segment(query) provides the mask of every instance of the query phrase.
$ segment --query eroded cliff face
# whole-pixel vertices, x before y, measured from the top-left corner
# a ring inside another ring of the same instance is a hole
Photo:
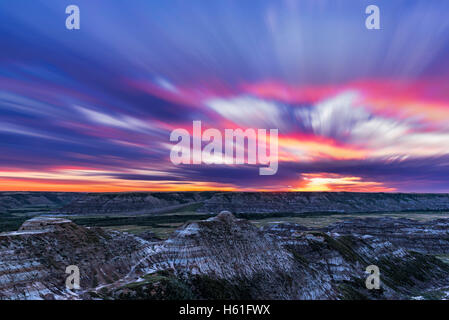
[[[340,299],[386,299],[393,298],[406,299],[449,286],[449,266],[433,255],[434,251],[448,253],[439,240],[441,235],[449,229],[449,220],[417,224],[411,220],[408,228],[394,229],[396,233],[407,234],[398,242],[379,235],[387,223],[393,229],[395,223],[406,226],[405,220],[387,222],[382,219],[370,219],[365,224],[355,220],[353,232],[349,221],[323,230],[311,230],[295,224],[278,224],[260,229],[244,219],[236,219],[231,213],[222,213],[210,219],[186,224],[164,242],[150,237],[150,241],[125,233],[105,231],[101,229],[80,227],[65,219],[47,218],[36,218],[26,222],[19,231],[0,235],[0,298],[17,299],[112,299]],[[79,265],[81,273],[81,289],[73,292],[65,289],[66,265]],[[381,290],[368,290],[365,286],[365,270],[368,265],[377,265],[381,271]],[[422,239],[422,233],[428,235],[425,245],[420,245],[420,252],[410,250],[415,235]],[[364,233],[368,226],[372,226],[370,233]]]
[[[449,194],[408,194],[374,193],[334,192],[130,192],[126,193],[91,193],[80,196],[61,208],[59,212],[67,214],[106,214],[131,212],[154,213],[181,208],[193,204],[197,205],[194,210],[207,213],[218,213],[225,210],[240,214],[304,213],[323,212],[345,212],[349,213],[360,212],[428,211],[449,210]]]
[[[231,213],[222,213],[217,216],[204,221],[191,223],[178,230],[167,240],[159,245],[159,255],[154,264],[148,263],[150,270],[171,270],[177,278],[191,285],[190,280],[196,278],[199,282],[202,276],[208,279],[224,281],[228,285],[242,288],[247,298],[258,299],[262,298],[269,299],[312,299],[322,297],[335,297],[336,293],[328,283],[320,281],[319,277],[314,270],[305,267],[295,257],[292,253],[285,249],[277,239],[271,235],[260,230],[246,220],[236,219]],[[210,299],[200,291],[192,294]],[[142,272],[149,272],[146,268]]]
[[[448,219],[437,219],[424,222],[410,219],[385,217],[386,218],[375,218],[353,219],[331,225],[323,230],[330,232],[342,234],[351,234],[358,237],[365,237],[370,236],[377,239],[390,242],[400,248],[407,250],[411,250],[427,254],[445,254],[449,253],[449,223]]]
[[[213,195],[207,192],[123,192],[121,193],[89,193],[81,197],[62,207],[59,211],[66,214],[100,214],[123,213],[156,213],[175,209],[202,202]]]
[[[223,210],[228,210],[234,213],[302,213],[325,212],[340,212],[344,213],[365,212],[409,211],[432,210],[449,210],[449,194],[410,194],[376,193],[331,192],[229,192],[227,193],[218,193],[209,199],[205,201],[201,211],[217,213]]]
[[[447,287],[449,282],[449,267],[434,255],[436,254],[447,253],[448,249],[440,238],[440,234],[431,229],[434,225],[441,229],[442,220],[438,223],[429,222],[428,224],[406,219],[380,218],[372,218],[363,223],[356,218],[352,227],[352,219],[320,230],[309,230],[305,232],[303,227],[293,224],[281,224],[263,228],[265,232],[275,235],[282,245],[304,261],[305,265],[319,272],[321,280],[327,279],[338,293],[338,298],[361,299],[407,299]],[[368,265],[374,265],[379,267],[381,275],[381,290],[367,290],[364,282],[367,276],[365,270]],[[397,221],[402,223],[411,222],[409,227],[396,232],[397,238],[389,238],[387,229],[385,236],[382,232],[386,225],[395,225]],[[358,233],[362,230],[356,228],[361,224],[369,227],[370,233]],[[449,219],[445,219],[444,223],[446,235],[449,228]],[[418,243],[423,234],[427,234],[425,242]],[[401,235],[402,241],[396,241]],[[372,234],[382,235],[378,237]]]
[[[22,208],[28,206],[43,206],[58,207],[63,206],[73,201],[79,197],[83,197],[83,193],[59,192],[0,192],[0,213],[12,209]]]
[[[88,228],[80,227],[66,219],[40,217],[26,221],[18,231],[0,234],[0,299],[51,299],[76,298],[76,295],[65,289],[66,267],[70,265],[76,265],[80,268],[81,284],[86,287],[94,287],[102,283],[112,282],[124,276],[130,269],[132,265],[148,254],[149,247],[147,242],[127,234],[116,232],[107,232],[99,228]]]

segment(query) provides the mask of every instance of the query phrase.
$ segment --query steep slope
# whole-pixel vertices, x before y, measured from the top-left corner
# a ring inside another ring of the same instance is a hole
[[[207,192],[124,192],[122,193],[89,193],[62,207],[59,211],[66,214],[90,214],[133,213],[145,212],[146,213],[156,213],[181,208],[201,202],[211,197],[213,193]]]
[[[292,224],[282,224],[264,228],[264,231],[275,236],[282,243],[283,247],[287,248],[303,261],[305,265],[318,271],[322,280],[328,279],[339,294],[339,298],[348,299],[408,299],[426,292],[449,286],[449,266],[438,259],[432,254],[428,254],[424,251],[418,252],[408,249],[413,247],[414,240],[422,238],[420,234],[415,234],[412,227],[408,230],[403,229],[403,237],[408,239],[408,243],[403,247],[404,242],[394,243],[389,241],[388,236],[379,238],[370,235],[353,233],[350,231],[351,225],[351,219],[343,223],[348,228],[348,232],[341,233],[318,231],[309,231],[303,232],[303,227]],[[367,276],[364,271],[368,265],[374,265],[379,267],[381,274],[381,290],[367,290],[364,283]],[[375,229],[382,230],[382,219],[369,219],[368,224]],[[449,231],[449,219],[445,220],[445,229]],[[434,234],[429,224],[428,234]],[[338,229],[337,225],[331,229]]]
[[[39,217],[29,220],[23,224],[19,231],[0,234],[0,299],[34,299],[73,298],[73,294],[65,290],[66,267],[70,265],[76,265],[80,268],[81,287],[92,287],[114,281],[125,275],[131,270],[132,264],[137,262],[149,253],[148,243],[136,237],[126,234],[115,232],[107,232],[99,228],[83,228],[65,219]]]
[[[216,217],[203,221],[188,224],[179,230],[168,240],[158,245],[158,255],[143,261],[144,267],[138,271],[148,274],[138,281],[109,287],[103,293],[102,297],[127,298],[160,298],[177,296],[181,290],[184,298],[302,299],[405,299],[449,284],[449,266],[433,256],[406,250],[396,246],[389,241],[369,236],[347,235],[307,230],[300,226],[292,224],[281,224],[260,230],[247,221],[234,218],[230,213],[222,213]],[[365,286],[365,268],[370,265],[378,265],[382,273],[382,290],[368,290]],[[409,241],[413,241],[411,233]],[[446,220],[446,230],[449,225]],[[228,294],[222,295],[225,290]]]
[[[65,219],[39,217],[25,222],[19,231],[0,234],[0,298],[7,299],[191,299],[404,299],[435,292],[444,292],[449,285],[449,266],[429,253],[427,249],[420,252],[409,250],[416,237],[423,238],[411,220],[409,226],[396,231],[404,235],[400,242],[390,241],[379,232],[375,235],[363,234],[360,221],[354,221],[355,233],[351,232],[350,222],[332,226],[327,230],[311,230],[295,224],[278,224],[260,229],[244,219],[237,219],[227,211],[217,216],[206,220],[188,223],[179,229],[166,241],[159,241],[150,236],[148,241],[129,234],[107,231],[97,228],[80,227]],[[65,268],[69,265],[78,265],[81,272],[81,290],[73,292],[65,289]],[[368,290],[365,286],[365,268],[369,265],[377,265],[381,271],[381,290]],[[439,220],[420,227],[423,233],[433,234],[449,230],[449,220]],[[369,219],[366,224],[381,230],[386,221]],[[449,254],[444,245],[437,247],[439,253]],[[399,224],[407,225],[407,221],[398,220]],[[431,249],[435,246],[424,246]]]
[[[218,213],[225,210],[241,214],[306,213],[321,212],[339,212],[344,213],[367,212],[406,211],[428,211],[449,210],[449,194],[410,194],[376,193],[330,192],[124,192],[122,193],[87,193],[73,199],[64,205],[58,212],[66,214],[102,214],[125,213],[156,213],[176,210],[188,206],[193,206],[192,210],[209,213]]]
[[[274,237],[261,231],[246,220],[236,219],[231,213],[222,213],[217,216],[204,221],[191,223],[179,230],[160,246],[160,259],[149,267],[154,270],[162,270],[172,269],[178,277],[189,280],[192,276],[201,275],[212,279],[225,281],[236,286],[240,286],[246,284],[249,297],[255,298],[262,297],[269,299],[309,298],[313,299],[322,296],[332,297],[337,294],[331,290],[330,284],[319,282],[317,274],[312,270],[301,266],[291,253],[283,248]]]
[[[75,200],[77,198],[82,196],[82,193],[60,192],[0,192],[0,213],[8,210],[29,207],[47,206],[52,207],[60,207]]]
[[[377,239],[388,241],[400,248],[420,252],[426,254],[445,254],[449,252],[449,219],[438,219],[424,222],[410,219],[385,217],[386,218],[375,218],[353,219],[331,225],[323,230],[340,234],[352,235],[360,237],[369,235]]]

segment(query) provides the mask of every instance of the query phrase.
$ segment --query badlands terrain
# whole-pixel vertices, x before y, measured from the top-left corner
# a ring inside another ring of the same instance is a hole
[[[107,194],[69,193],[0,193],[2,231],[0,235],[0,299],[447,299],[449,289],[449,196],[438,194],[277,193],[235,193],[202,192],[196,193],[121,193]],[[378,265],[381,275],[380,289],[367,290],[365,268],[370,265]],[[65,269],[71,264],[80,268],[80,289],[67,290]]]

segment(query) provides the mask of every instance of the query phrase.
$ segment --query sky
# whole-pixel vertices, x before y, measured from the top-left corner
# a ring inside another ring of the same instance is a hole
[[[418,192],[449,192],[449,0],[377,0],[363,1],[315,0],[243,1],[223,0],[167,1],[69,0],[1,0],[0,5],[0,190],[113,192],[144,190],[167,191],[190,190]],[[205,128],[252,128],[279,129],[279,168],[275,175],[259,176],[259,165],[239,164],[173,164],[170,160],[170,133],[177,128],[191,129],[194,120],[200,120]],[[380,30],[367,30],[365,7],[373,4],[380,8]],[[80,30],[67,30],[65,7],[77,4],[80,10]]]

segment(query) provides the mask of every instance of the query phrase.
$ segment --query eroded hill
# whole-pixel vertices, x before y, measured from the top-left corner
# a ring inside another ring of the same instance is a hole
[[[396,219],[369,219],[364,224],[356,219],[353,230],[349,221],[320,230],[311,230],[295,224],[277,224],[260,229],[244,219],[236,219],[231,213],[222,213],[215,217],[186,224],[165,241],[149,238],[150,241],[129,234],[97,228],[80,227],[68,220],[42,217],[29,220],[16,232],[0,234],[0,299],[218,299],[388,299],[393,298],[406,299],[418,296],[444,297],[449,283],[449,266],[434,255],[449,254],[448,241],[449,219],[441,219],[437,222],[417,224],[410,220],[401,219],[398,229]],[[78,265],[81,272],[81,290],[73,291],[65,289],[66,265]],[[365,267],[376,264],[381,270],[381,290],[368,290],[365,286]],[[402,234],[390,240],[388,234]]]
[[[413,194],[379,193],[327,192],[178,192],[156,193],[140,192],[138,193],[90,193],[76,199],[61,208],[60,212],[70,214],[104,214],[134,212],[147,213],[156,213],[179,209],[190,205],[194,205],[193,209],[199,212],[208,213],[218,213],[225,210],[240,214],[306,213],[325,212],[353,213],[358,212],[417,211],[428,211],[449,210],[449,194]]]

